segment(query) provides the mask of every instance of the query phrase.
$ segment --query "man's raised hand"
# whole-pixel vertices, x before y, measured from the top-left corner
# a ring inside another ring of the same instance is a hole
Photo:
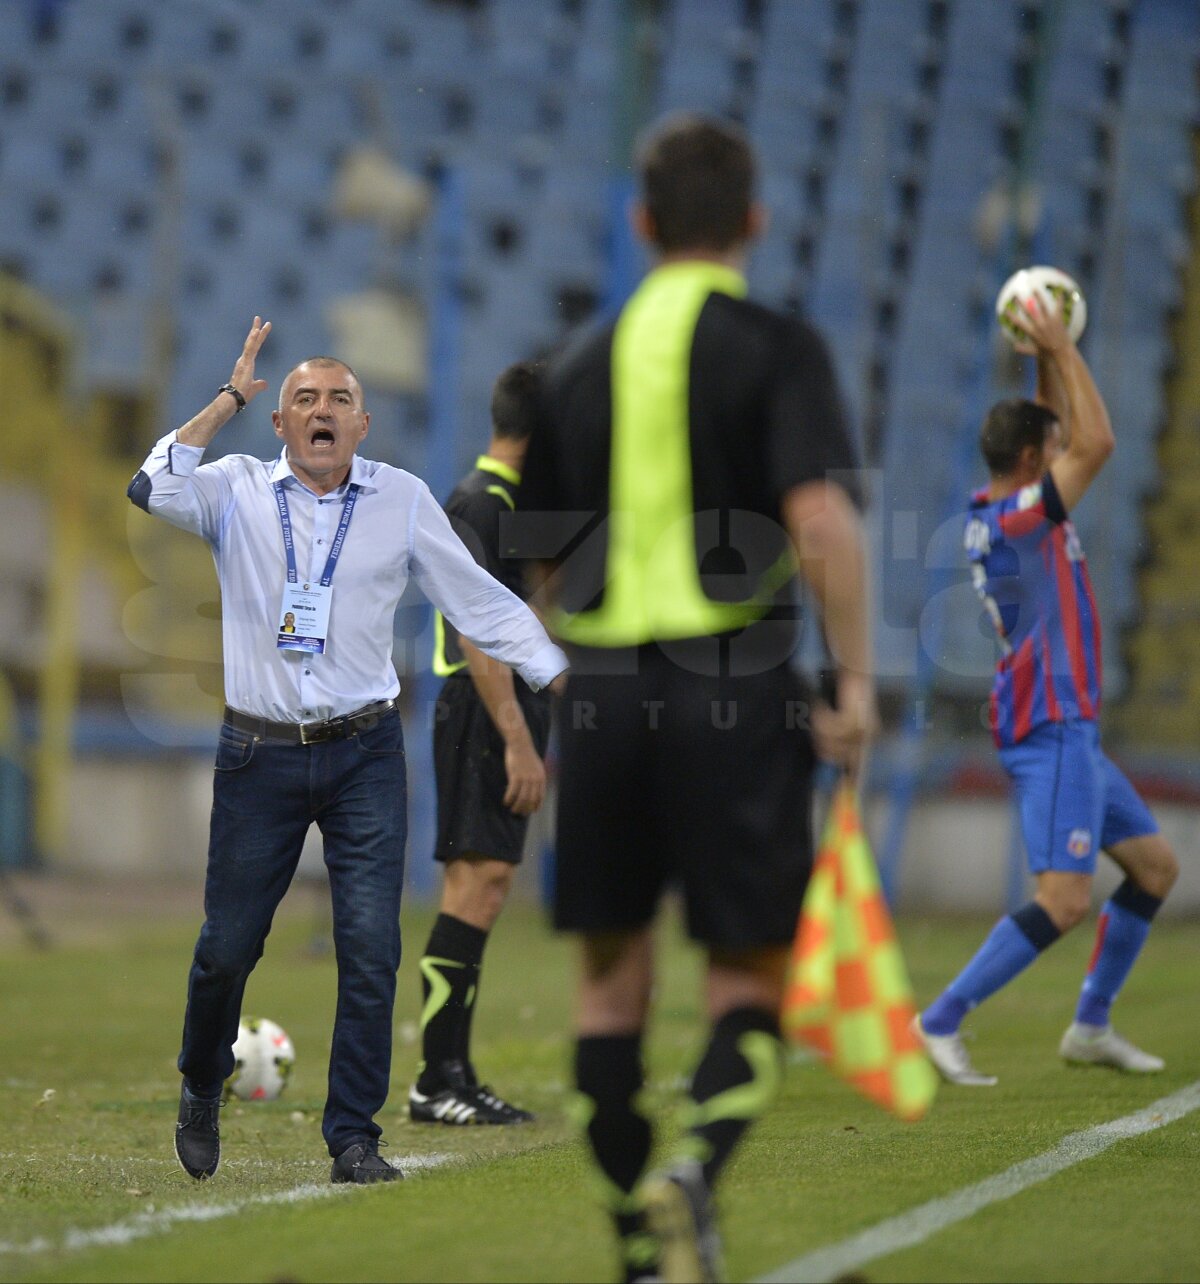
[[[271,324],[256,316],[229,382],[238,392],[243,400],[236,405],[234,399],[223,389],[207,407],[176,431],[176,439],[180,444],[204,448],[209,445],[226,422],[256,395],[268,387],[267,381],[254,378],[255,362],[259,351],[271,328]]]
[[[1032,293],[1019,301],[1023,314],[1020,323],[1028,336],[1028,343],[1017,344],[1017,350],[1027,355],[1042,353],[1054,356],[1064,351],[1073,343],[1061,316],[1061,307],[1047,307],[1043,299]]]
[[[255,316],[253,324],[247,336],[240,356],[234,367],[230,381],[239,391],[247,403],[268,387],[267,381],[254,378],[255,363],[259,351],[272,327],[271,321],[263,322],[260,316]]]

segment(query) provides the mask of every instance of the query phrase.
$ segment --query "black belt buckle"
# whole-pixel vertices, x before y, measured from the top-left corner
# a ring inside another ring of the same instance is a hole
[[[386,701],[379,705],[318,723],[298,724],[300,745],[309,745],[336,739],[344,739],[372,729],[379,723],[382,717],[394,707],[393,701]]]
[[[305,746],[323,742],[335,738],[345,719],[340,719],[316,723],[304,724],[299,724],[299,730],[300,744]]]

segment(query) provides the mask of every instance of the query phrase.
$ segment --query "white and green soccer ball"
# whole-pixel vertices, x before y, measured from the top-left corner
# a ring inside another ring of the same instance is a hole
[[[290,1036],[276,1023],[266,1018],[244,1017],[239,1023],[238,1035],[233,1048],[235,1068],[225,1085],[225,1093],[246,1101],[272,1100],[280,1096],[288,1081],[295,1062],[295,1051]]]
[[[1086,301],[1077,283],[1066,273],[1051,266],[1035,266],[1015,272],[1003,285],[997,299],[996,312],[1002,332],[1015,344],[1029,343],[1028,335],[1021,325],[1023,311],[1019,301],[1032,295],[1039,298],[1048,311],[1059,313],[1072,340],[1077,342],[1085,330],[1087,318]]]

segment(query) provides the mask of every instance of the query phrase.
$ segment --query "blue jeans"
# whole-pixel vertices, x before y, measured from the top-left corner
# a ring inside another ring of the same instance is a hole
[[[339,986],[322,1135],[334,1157],[355,1141],[377,1138],[382,1131],[373,1119],[386,1100],[390,1074],[393,1005],[401,948],[399,918],[406,835],[406,783],[403,738],[399,714],[393,710],[371,729],[356,736],[306,746],[262,741],[224,724],[217,751],[205,896],[205,918],[191,966],[179,1068],[190,1090],[205,1096],[217,1093],[234,1068],[233,1051],[246,981],[262,953],[275,911],[293,878],[310,823],[320,826],[331,887]]]

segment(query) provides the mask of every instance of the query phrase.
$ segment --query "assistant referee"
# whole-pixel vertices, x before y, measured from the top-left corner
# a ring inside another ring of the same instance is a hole
[[[541,807],[546,791],[545,755],[551,723],[550,693],[513,682],[512,670],[492,660],[439,613],[434,668],[445,680],[437,701],[434,740],[438,827],[435,857],[445,867],[441,905],[420,964],[422,983],[422,1061],[409,1095],[410,1118],[415,1122],[455,1125],[513,1125],[534,1117],[479,1082],[471,1056],[471,1024],[477,1000],[485,945],[506,900],[522,856],[529,816]],[[518,596],[525,595],[521,562],[512,558],[501,528],[514,509],[525,452],[536,414],[538,379],[536,365],[523,361],[505,369],[495,381],[491,404],[492,432],[487,449],[446,500],[445,510],[456,532],[487,572]]]
[[[712,1279],[720,1268],[710,1191],[738,1141],[772,1099],[781,1076],[780,1009],[787,957],[811,861],[810,800],[814,732],[820,754],[854,770],[875,722],[863,538],[855,501],[855,458],[825,345],[808,325],[747,301],[742,265],[764,215],[753,199],[755,159],[742,132],[706,118],[682,115],[661,123],[641,146],[635,225],[657,262],[615,322],[574,341],[546,369],[542,416],[530,442],[518,501],[524,552],[547,570],[557,609],[552,623],[573,660],[563,711],[554,922],[582,940],[574,1070],[588,1138],[607,1185],[627,1278]],[[652,1128],[640,1109],[643,1036],[653,989],[653,922],[667,887],[680,889],[689,933],[707,952],[705,991],[711,1034],[689,1089],[688,1128],[677,1164],[643,1182]],[[796,564],[820,605],[837,673],[837,711],[812,704],[789,664],[796,639],[792,584]]]

